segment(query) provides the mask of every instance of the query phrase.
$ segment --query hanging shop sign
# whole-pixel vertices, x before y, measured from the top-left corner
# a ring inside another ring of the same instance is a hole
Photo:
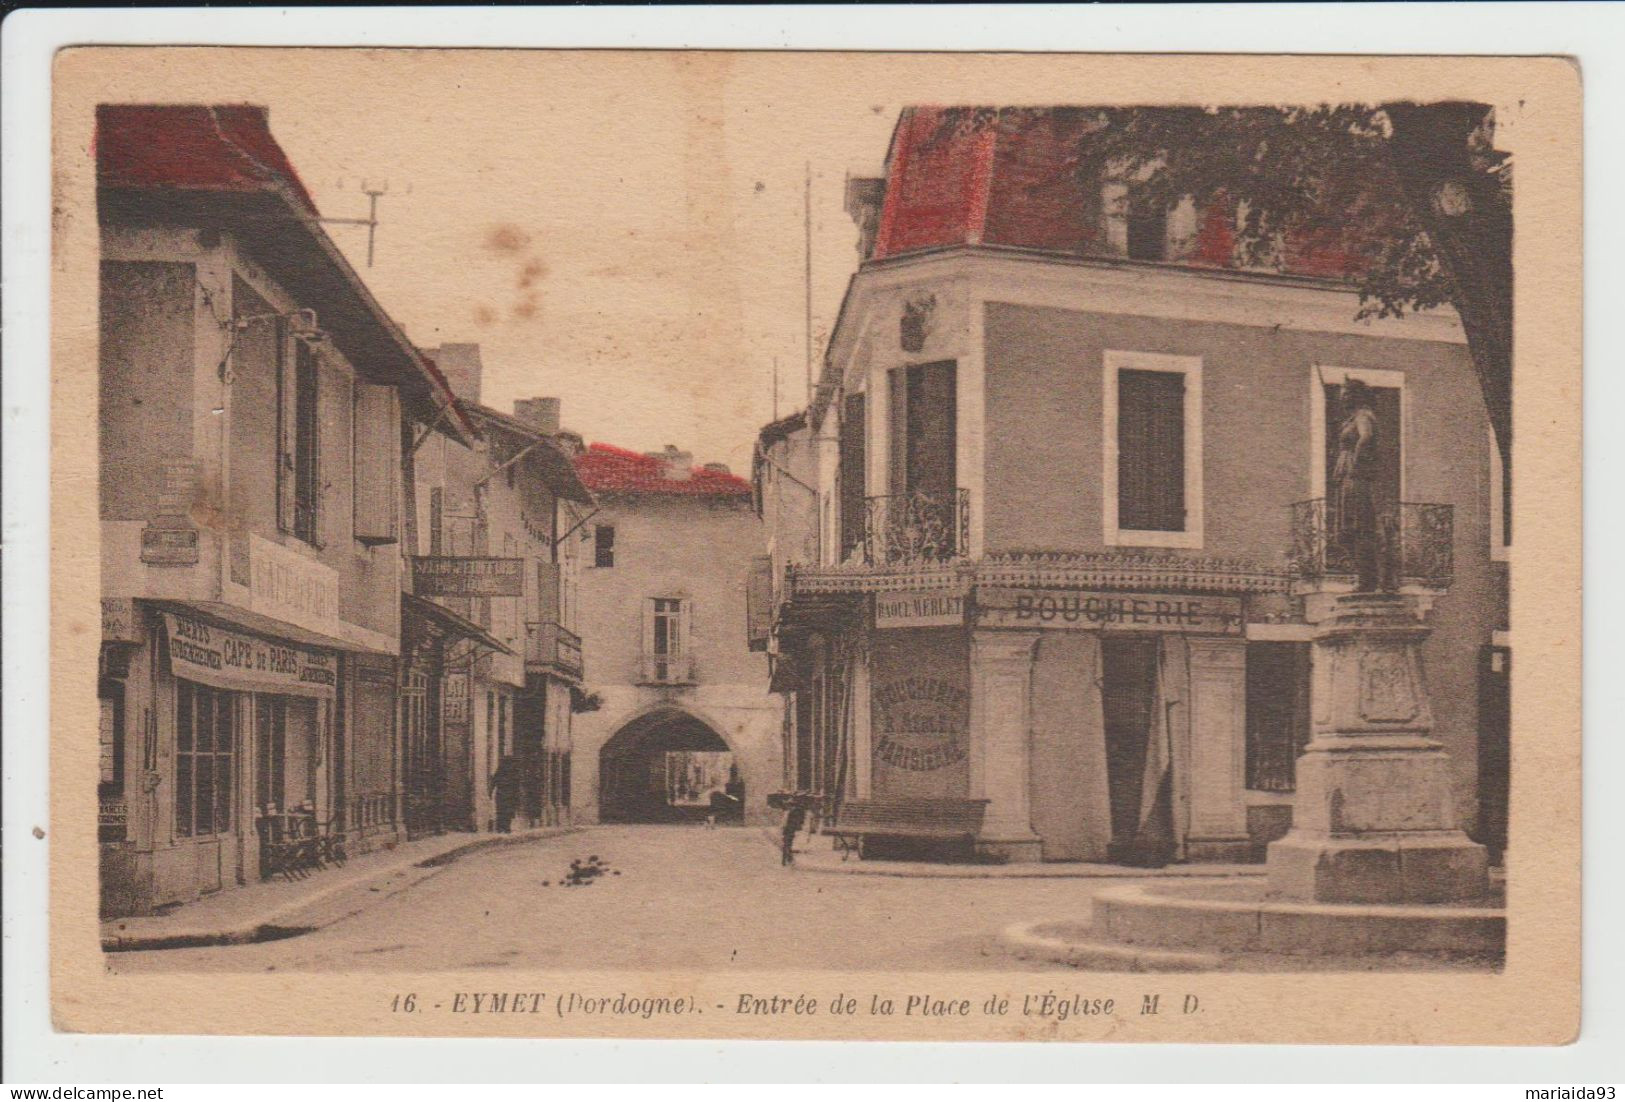
[[[979,589],[977,593],[977,618],[979,626],[1049,630],[1097,630],[1242,635],[1244,624],[1242,598],[1233,596],[1094,591],[1063,589]]]
[[[939,590],[925,590],[875,594],[875,627],[879,629],[963,625],[965,616],[965,593]]]
[[[274,641],[220,627],[174,613],[165,613],[170,663],[174,676],[225,689],[326,697],[336,694],[337,662],[335,653]]]
[[[425,597],[514,597],[524,595],[524,558],[417,556],[412,559],[414,594]]]

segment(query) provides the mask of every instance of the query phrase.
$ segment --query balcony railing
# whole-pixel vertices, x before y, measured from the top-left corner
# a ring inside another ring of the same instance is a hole
[[[1453,577],[1453,506],[1442,504],[1403,502],[1379,510],[1376,520],[1377,553],[1379,574],[1401,585],[1416,585],[1440,589],[1449,587]],[[1358,573],[1356,540],[1343,532],[1335,502],[1322,498],[1293,503],[1291,521],[1292,545],[1288,560],[1292,574],[1301,580],[1318,581],[1330,578],[1354,578]]]
[[[527,666],[550,668],[577,678],[583,677],[584,670],[580,637],[555,622],[527,622],[526,660]]]
[[[918,492],[865,498],[864,557],[868,565],[901,565],[950,561],[967,555],[969,528],[969,492],[964,489],[933,494]]]
[[[693,684],[696,680],[695,667],[692,657],[683,655],[645,654],[640,657],[640,684],[675,685]]]

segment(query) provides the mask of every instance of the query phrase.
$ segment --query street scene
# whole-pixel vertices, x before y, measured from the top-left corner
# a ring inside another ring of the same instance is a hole
[[[1497,970],[1504,959],[1510,769],[1511,172],[1486,105],[1393,103],[1333,108],[895,105],[826,111],[829,138],[741,128],[731,149],[700,74],[679,66],[647,71],[690,98],[646,125],[648,146],[577,154],[548,169],[599,200],[556,215],[517,161],[417,164],[414,190],[351,173],[335,132],[272,102],[104,103],[93,142],[100,239],[99,919],[110,972],[457,970]],[[728,266],[757,240],[784,280],[758,287]]]

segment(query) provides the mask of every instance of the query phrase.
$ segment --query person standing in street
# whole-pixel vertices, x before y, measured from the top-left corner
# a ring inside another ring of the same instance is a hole
[[[519,775],[517,763],[511,754],[502,757],[490,780],[490,790],[495,796],[495,830],[505,834],[511,831],[511,821],[515,813],[517,803]]]
[[[807,815],[807,809],[804,801],[799,795],[790,801],[787,807],[781,831],[781,865],[792,866],[794,862],[794,853],[793,848],[795,836],[804,826]]]

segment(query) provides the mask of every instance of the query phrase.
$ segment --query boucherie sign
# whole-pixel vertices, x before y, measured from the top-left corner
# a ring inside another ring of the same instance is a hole
[[[297,646],[226,629],[174,613],[164,613],[171,670],[176,677],[233,690],[330,697],[336,692],[337,664],[333,652]]]
[[[1229,596],[1095,591],[1032,588],[979,590],[977,620],[982,627],[1166,632],[1241,635],[1244,622],[1241,598]]]

